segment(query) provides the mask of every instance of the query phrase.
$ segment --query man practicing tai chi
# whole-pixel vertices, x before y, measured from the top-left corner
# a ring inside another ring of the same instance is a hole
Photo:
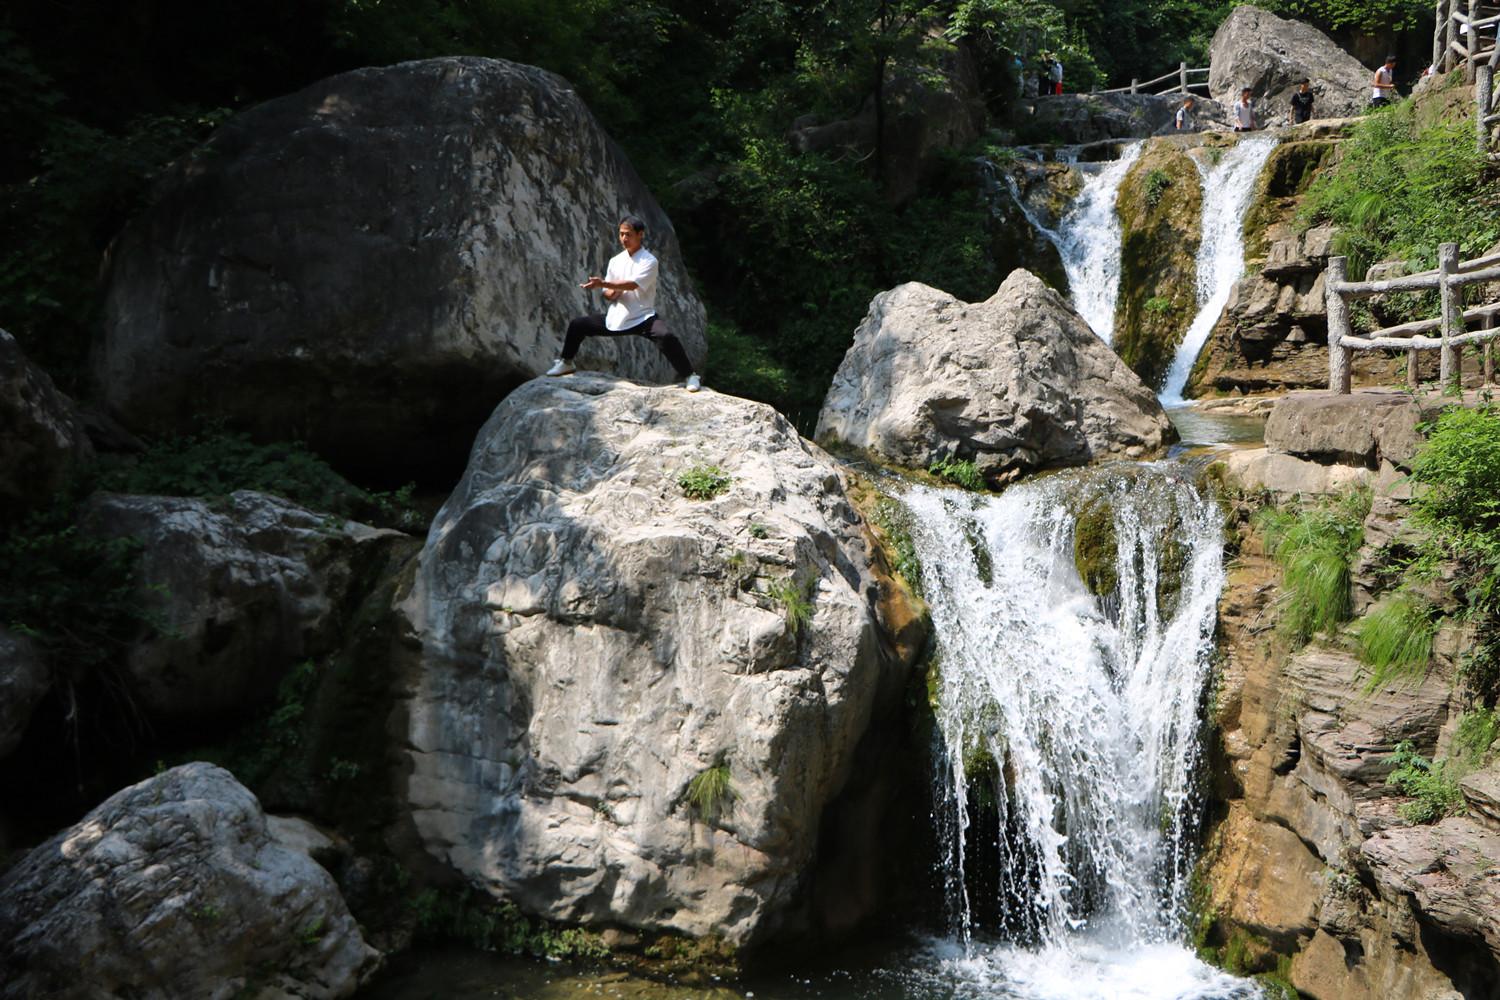
[[[561,355],[545,373],[549,376],[568,375],[576,370],[573,361],[584,339],[591,336],[642,336],[654,342],[691,392],[700,391],[701,382],[680,342],[654,310],[658,271],[658,261],[643,245],[646,224],[636,216],[627,216],[619,222],[618,237],[623,250],[609,261],[605,277],[591,276],[579,286],[586,290],[600,289],[610,304],[607,313],[577,317],[569,323]]]

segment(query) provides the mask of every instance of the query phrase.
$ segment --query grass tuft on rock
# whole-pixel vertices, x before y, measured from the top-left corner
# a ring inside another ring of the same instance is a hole
[[[1363,540],[1363,522],[1370,509],[1371,495],[1361,490],[1312,508],[1267,508],[1256,515],[1254,523],[1263,535],[1266,550],[1282,569],[1281,627],[1294,643],[1304,643],[1317,634],[1326,633],[1349,618],[1353,607],[1350,589],[1350,565]]]
[[[1399,591],[1378,602],[1355,626],[1355,637],[1360,658],[1372,671],[1366,686],[1366,692],[1372,692],[1394,681],[1417,683],[1424,677],[1431,658],[1436,627],[1433,610],[1428,602],[1407,592]]]
[[[686,800],[696,815],[706,823],[714,823],[731,808],[734,800],[737,796],[732,783],[728,762],[721,761],[695,774],[689,783],[686,794]]]
[[[717,465],[701,464],[687,468],[678,474],[676,482],[685,497],[696,500],[709,500],[725,492],[732,482],[732,477]]]
[[[767,594],[783,606],[787,624],[794,635],[799,633],[810,623],[813,611],[812,595],[816,585],[814,580],[800,586],[793,577],[772,583],[768,588]]]
[[[953,485],[976,492],[985,490],[986,484],[982,474],[973,460],[960,460],[950,455],[934,460],[928,467],[929,473]]]

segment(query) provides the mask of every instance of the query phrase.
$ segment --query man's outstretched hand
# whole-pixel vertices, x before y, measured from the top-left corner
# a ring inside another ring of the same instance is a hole
[[[581,289],[588,290],[600,289],[604,287],[604,282],[602,278],[598,276],[590,276],[587,281],[579,286]]]

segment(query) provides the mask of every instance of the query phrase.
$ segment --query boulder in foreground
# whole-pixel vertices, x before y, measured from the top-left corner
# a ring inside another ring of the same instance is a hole
[[[30,852],[0,879],[0,999],[64,996],[90,1000],[128,996],[144,1000],[284,996],[332,998],[349,996],[379,965],[380,954],[366,944],[329,874],[306,854],[285,848],[268,832],[267,819],[255,797],[225,770],[202,762],[177,767],[115,794],[76,824]]]
[[[855,446],[901,466],[924,467],[944,456],[972,460],[990,480],[1042,468],[1076,466],[1103,459],[1140,459],[1158,456],[1176,434],[1155,396],[1058,294],[1026,270],[1013,271],[990,300],[969,304],[928,286],[912,282],[876,296],[826,396],[817,429],[817,438]]]
[[[767,936],[804,886],[826,808],[847,782],[856,749],[880,706],[898,698],[908,664],[888,640],[864,526],[848,500],[839,467],[770,407],[709,391],[695,394],[592,376],[530,382],[503,401],[479,436],[465,476],[433,524],[403,613],[422,650],[410,697],[408,805],[424,848],[479,885],[499,891],[532,913],[567,922],[720,936],[738,946]],[[860,837],[878,844],[879,824],[862,823]]]
[[[478,429],[503,394],[546,368],[558,353],[568,317],[603,307],[601,299],[576,287],[619,250],[613,233],[622,214],[635,213],[648,224],[647,244],[662,262],[657,307],[697,363],[704,361],[704,309],[691,289],[673,228],[624,155],[565,81],[539,69],[503,61],[463,57],[411,62],[344,73],[237,115],[164,180],[153,203],[111,247],[104,338],[96,369],[108,408],[137,432],[182,433],[217,415],[265,440],[304,440],[342,469],[394,484],[429,475],[451,484]],[[655,347],[641,338],[594,339],[585,346],[581,364],[648,381],[674,377]]]

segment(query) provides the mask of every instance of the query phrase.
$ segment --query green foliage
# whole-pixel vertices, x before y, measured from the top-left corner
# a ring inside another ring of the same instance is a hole
[[[696,500],[709,500],[721,494],[729,488],[732,478],[721,468],[716,465],[699,464],[688,468],[678,474],[676,481],[684,496]]]
[[[1172,300],[1165,297],[1158,296],[1147,299],[1143,304],[1143,311],[1151,315],[1159,317],[1166,317],[1174,312],[1174,306]],[[1148,191],[1148,201],[1150,196]]]
[[[1370,264],[1383,259],[1404,259],[1425,267],[1435,266],[1439,243],[1458,242],[1462,256],[1476,256],[1500,239],[1500,186],[1488,171],[1486,159],[1474,150],[1472,121],[1441,121],[1421,127],[1412,101],[1403,103],[1371,113],[1358,123],[1343,144],[1341,158],[1332,169],[1322,171],[1308,189],[1299,217],[1305,225],[1331,221],[1339,228],[1334,250],[1349,257],[1352,275],[1361,275]]]
[[[316,510],[343,516],[375,520],[409,529],[419,526],[419,514],[410,506],[411,484],[393,492],[370,492],[351,484],[301,443],[254,444],[248,435],[217,430],[154,442],[140,455],[105,463],[94,486],[112,492],[217,498],[242,489],[276,494]]]
[[[1449,760],[1430,761],[1416,752],[1411,741],[1403,741],[1395,748],[1392,758],[1395,767],[1388,777],[1388,783],[1404,795],[1411,796],[1414,800],[1401,806],[1400,814],[1406,821],[1417,824],[1434,822],[1446,816],[1464,811],[1464,798],[1458,786],[1456,769]]]
[[[1480,708],[1463,714],[1453,738],[1453,748],[1460,759],[1472,767],[1477,767],[1487,760],[1491,747],[1500,735],[1500,720],[1492,708]]]
[[[712,824],[731,809],[737,794],[734,789],[728,764],[722,761],[701,771],[690,780],[686,792],[686,801],[693,811],[703,822]]]
[[[446,890],[427,888],[409,898],[408,905],[415,919],[417,935],[424,940],[457,941],[475,949],[555,960],[598,960],[608,957],[609,949],[598,935],[579,928],[562,928],[544,921],[528,919],[511,901],[497,901],[468,889]]]
[[[748,526],[748,531],[751,537],[758,539],[764,539],[769,537],[770,531],[766,524],[759,522],[753,522]]]
[[[793,634],[798,634],[810,623],[813,610],[812,598],[815,591],[816,581],[810,580],[804,585],[799,585],[794,578],[788,578],[771,583],[767,591],[768,595],[783,606],[787,624]]]
[[[873,511],[872,520],[890,546],[894,559],[892,569],[903,579],[914,594],[922,596],[921,567],[911,532],[911,513],[898,499],[882,496],[876,503]]]
[[[961,460],[951,456],[945,456],[932,461],[927,471],[931,474],[953,485],[972,491],[983,491],[986,487],[985,481],[975,462],[971,460]]]
[[[1388,34],[1431,26],[1434,6],[1427,0],[1251,0],[1255,5],[1272,11],[1282,16],[1310,22],[1325,30],[1354,29],[1362,31]]]
[[[1355,635],[1360,658],[1373,670],[1365,690],[1372,692],[1398,679],[1416,683],[1424,676],[1431,657],[1436,625],[1432,607],[1425,601],[1407,591],[1399,591],[1383,599],[1368,611],[1355,626]]]
[[[1157,168],[1149,171],[1144,180],[1144,197],[1148,208],[1155,208],[1161,201],[1167,189],[1171,186],[1172,182],[1170,175],[1164,170]]]
[[[1304,643],[1315,634],[1327,632],[1350,617],[1350,563],[1362,543],[1364,518],[1368,514],[1371,498],[1367,491],[1358,491],[1318,506],[1301,508],[1267,508],[1256,515],[1254,523],[1264,536],[1265,546],[1282,570],[1282,627],[1294,643]]]

